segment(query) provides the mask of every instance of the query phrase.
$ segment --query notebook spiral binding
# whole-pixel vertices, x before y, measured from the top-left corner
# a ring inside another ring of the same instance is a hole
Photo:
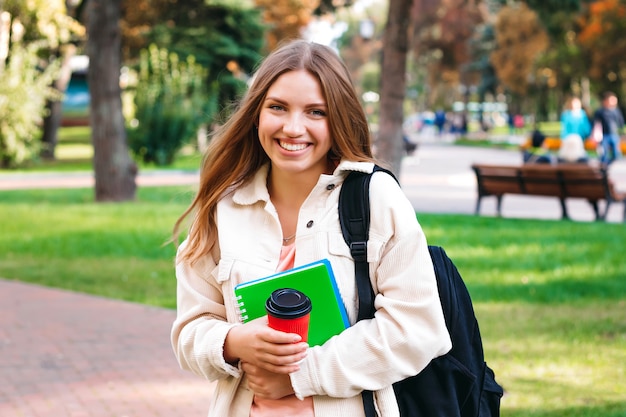
[[[235,303],[237,307],[239,320],[243,323],[244,322],[248,319],[247,311],[244,306],[244,303],[241,301],[242,297],[240,296],[236,296],[235,299]]]

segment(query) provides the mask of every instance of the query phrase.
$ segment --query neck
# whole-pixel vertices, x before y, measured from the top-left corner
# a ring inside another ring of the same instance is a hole
[[[311,175],[306,176],[290,175],[282,175],[274,170],[271,170],[267,180],[267,186],[271,201],[275,208],[280,222],[283,238],[283,245],[294,242],[297,226],[297,220],[301,206],[315,185],[312,181]]]
[[[279,205],[294,208],[299,208],[317,183],[319,176],[314,176],[310,174],[294,174],[282,172],[278,172],[272,168],[268,177],[267,184],[269,194],[274,205]]]
[[[271,167],[267,180],[267,188],[273,203],[278,203],[291,207],[295,207],[299,208],[318,182],[320,177],[325,171],[321,170],[318,172],[315,168],[302,172],[289,172]]]

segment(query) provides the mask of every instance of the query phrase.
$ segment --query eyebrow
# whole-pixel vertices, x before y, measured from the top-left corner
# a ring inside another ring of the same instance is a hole
[[[274,101],[283,104],[288,104],[288,102],[280,98],[271,96],[267,96],[264,101]],[[319,103],[311,103],[306,105],[306,107],[327,107],[327,103],[325,102],[321,102]]]

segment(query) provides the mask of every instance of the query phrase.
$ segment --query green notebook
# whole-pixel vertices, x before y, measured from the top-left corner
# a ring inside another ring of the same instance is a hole
[[[274,290],[284,288],[291,288],[301,291],[311,299],[312,307],[309,331],[308,342],[310,346],[320,345],[349,326],[347,314],[340,295],[330,263],[326,258],[309,264],[237,285],[234,290],[239,305],[242,321],[246,322],[257,318],[266,315],[265,302]]]

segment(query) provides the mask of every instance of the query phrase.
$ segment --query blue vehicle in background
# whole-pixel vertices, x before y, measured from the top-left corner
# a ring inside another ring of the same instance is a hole
[[[62,102],[62,107],[61,126],[89,126],[90,97],[87,78],[88,64],[88,57],[84,55],[79,55],[72,58],[71,64],[72,70],[72,75]]]

